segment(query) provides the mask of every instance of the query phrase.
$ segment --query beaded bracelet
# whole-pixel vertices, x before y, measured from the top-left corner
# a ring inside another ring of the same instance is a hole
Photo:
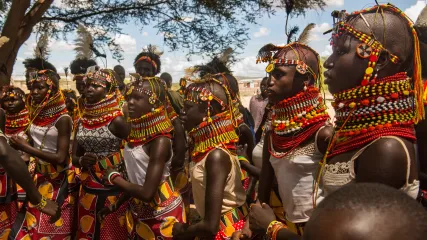
[[[249,160],[244,156],[239,155],[238,158],[239,161],[244,161],[249,162]]]
[[[267,229],[266,236],[267,234],[268,239],[275,239],[276,236],[279,229],[283,228],[284,226],[281,222],[274,220],[273,220],[269,225]]]
[[[82,160],[82,157],[84,156],[81,156],[78,161],[80,166],[82,167],[82,162],[81,164]]]
[[[114,179],[116,179],[117,177],[121,177],[121,175],[119,174],[113,174],[110,179],[110,183],[113,184],[115,183],[113,183]]]
[[[119,174],[120,176],[120,173],[116,171],[112,171],[114,172],[110,172],[107,178],[109,183],[113,185],[112,181],[111,183],[111,178],[113,174]]]
[[[45,208],[47,204],[47,200],[46,197],[42,196],[40,202],[36,205],[35,206],[39,211]]]

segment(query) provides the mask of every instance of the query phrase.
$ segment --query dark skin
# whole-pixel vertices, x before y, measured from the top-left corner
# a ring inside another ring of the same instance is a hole
[[[17,149],[27,153],[32,156],[34,156],[52,164],[58,165],[63,164],[67,160],[69,152],[70,140],[71,133],[72,129],[72,120],[67,117],[62,117],[56,122],[55,126],[58,130],[57,145],[57,149],[56,153],[52,153],[44,151],[34,147],[28,143],[25,139],[19,136],[13,136],[10,140],[13,146]],[[30,94],[34,104],[42,104],[49,89],[49,85],[48,85],[43,81],[35,81],[32,85]],[[55,87],[52,91],[59,91]]]
[[[268,78],[266,77],[265,79],[264,77],[260,84],[260,89],[262,98],[265,99],[268,97],[268,91],[267,93],[268,87]]]
[[[97,161],[97,156],[93,154],[85,154],[85,150],[82,146],[78,144],[78,140],[73,142],[72,160],[74,166],[79,167],[91,168]],[[105,99],[108,93],[108,88],[101,86],[89,81],[84,91],[86,92],[85,99],[87,102],[93,104]],[[118,116],[112,120],[108,127],[112,134],[119,138],[124,139],[128,136],[129,132],[129,128],[127,122],[123,116]],[[78,131],[76,128],[74,139],[76,139],[76,135]],[[81,166],[79,160],[81,156]],[[76,127],[79,128],[80,124]]]
[[[172,123],[174,127],[174,131],[173,146],[174,153],[171,164],[171,173],[172,181],[175,182],[176,177],[179,172],[184,168],[185,158],[185,154],[187,150],[186,143],[186,139],[185,132],[180,119],[176,118]],[[154,77],[158,73],[151,63],[144,61],[140,61],[134,66],[137,73],[142,77]]]
[[[118,81],[119,89],[123,94],[123,91],[125,87],[124,81],[126,76],[126,74],[125,70],[122,66],[118,65],[114,67],[114,71],[116,72],[118,76]]]
[[[148,165],[147,173],[145,180],[144,185],[140,185],[131,183],[120,177],[114,179],[113,181],[114,185],[119,186],[121,190],[125,192],[125,195],[119,203],[123,203],[126,198],[133,197],[139,199],[144,202],[148,203],[152,202],[162,179],[164,169],[171,156],[172,152],[170,151],[165,151],[165,149],[171,149],[172,145],[171,140],[166,137],[159,137],[143,146],[144,151],[150,156],[150,161]],[[146,95],[134,89],[129,96],[126,96],[126,100],[128,104],[129,114],[129,118],[138,118],[150,112],[152,108],[157,107],[149,103],[149,96]],[[99,215],[100,221],[108,214],[119,207],[121,205],[115,204],[115,206],[111,206],[100,211]],[[144,82],[143,87],[148,90],[151,90],[149,82]],[[104,176],[108,176],[114,170],[109,168]],[[133,147],[129,142],[129,147]]]
[[[32,178],[28,171],[28,167],[21,158],[20,154],[14,149],[8,145],[6,139],[0,136],[0,163],[10,177],[26,191],[26,195],[29,200],[33,205],[37,205],[41,201],[42,197],[35,186]],[[60,209],[55,201],[47,200],[47,205],[40,211],[52,217],[49,222],[53,223],[55,222],[60,218],[61,214]]]
[[[4,111],[0,111],[0,126],[3,132],[5,132],[6,123],[5,122],[5,114],[14,114],[18,113],[24,109],[25,107],[25,103],[23,98],[17,95],[18,94],[15,90],[14,92],[15,96],[6,96],[1,100],[2,106],[2,108],[7,112],[5,113]],[[22,154],[22,159],[27,162],[29,161],[30,157],[27,153]]]
[[[407,158],[406,154],[400,142],[395,139],[380,139],[368,147],[355,161],[356,182],[375,182],[385,184],[398,189],[402,187],[406,182]],[[325,61],[324,66],[327,70],[325,73],[325,82],[329,87],[329,91],[333,94],[360,85],[361,80],[369,60],[360,58],[356,53],[356,48],[361,42],[348,34],[344,34],[344,36],[335,41],[332,55]],[[385,22],[387,43],[386,47],[390,52],[397,53],[401,61],[396,64],[392,63],[387,53],[381,52],[376,68],[379,78],[393,75],[406,70],[406,62],[410,61],[411,43],[412,41],[408,32],[403,29],[407,29],[406,23],[398,17],[386,12]],[[401,138],[409,152],[411,164],[409,183],[417,179],[417,167],[414,144],[407,140]],[[372,27],[376,36],[383,36],[383,24],[374,24],[374,13],[364,15],[367,20]],[[327,164],[333,164],[339,162],[348,162],[357,150],[354,150],[331,158]],[[370,32],[363,20],[359,18],[350,22],[357,30],[364,32]]]
[[[84,96],[85,84],[83,80],[83,76],[75,76],[74,79],[76,84],[76,88],[78,92],[81,95],[79,96]]]
[[[205,207],[204,219],[196,224],[192,225],[176,223],[173,228],[173,236],[178,239],[190,239],[196,236],[201,237],[213,238],[218,232],[219,228],[224,190],[228,175],[232,166],[228,154],[221,150],[212,150],[209,154],[206,160],[205,170],[206,172],[206,184]],[[190,131],[201,123],[206,115],[207,103],[197,104],[189,101],[185,101],[181,117],[183,121],[186,130]],[[222,94],[222,98],[226,102],[224,92],[217,93],[213,92],[217,96]],[[218,109],[214,112],[219,113]],[[221,88],[218,85],[217,88]]]

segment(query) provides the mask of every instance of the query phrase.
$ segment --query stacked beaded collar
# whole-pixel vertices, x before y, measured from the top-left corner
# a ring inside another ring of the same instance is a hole
[[[397,136],[416,141],[414,129],[415,120],[414,101],[414,92],[411,88],[411,79],[405,72],[381,79],[377,79],[376,82],[365,86],[360,86],[334,95],[335,102],[333,104],[336,114],[336,129],[340,129],[336,134],[336,139],[328,158],[351,150],[358,149],[372,141],[382,136]]]
[[[60,90],[53,96],[49,97],[50,93],[48,94],[47,99],[43,103],[39,105],[34,108],[33,105],[30,105],[30,119],[32,119],[31,123],[37,126],[41,126],[42,127],[51,124],[58,119],[58,117],[64,114],[67,114],[67,111],[64,97]]]
[[[104,126],[110,122],[110,121],[118,116],[124,116],[119,107],[116,95],[112,93],[111,95],[107,95],[107,97],[99,102],[94,104],[85,103],[85,104],[81,118],[82,124],[84,128],[91,129],[98,128]]]
[[[272,142],[269,146],[269,150],[272,155],[277,158],[282,158],[318,131],[319,128],[322,127],[329,118],[323,99],[321,98],[319,89],[313,86],[308,86],[305,90],[290,98],[283,100],[272,107],[272,135],[271,133]],[[275,151],[280,149],[280,153]]]
[[[423,95],[424,102],[424,106],[427,106],[427,81],[425,81],[424,84],[424,97]]]
[[[144,145],[158,137],[164,136],[172,139],[172,135],[173,127],[171,121],[168,117],[164,106],[160,106],[160,107],[151,112],[144,115],[139,118],[133,119],[127,119],[131,124],[131,131],[127,141],[134,146]]]
[[[357,47],[356,51],[358,56],[364,59],[368,59],[368,64],[363,78],[361,82],[361,86],[366,86],[370,83],[375,83],[377,80],[377,73],[375,67],[379,59],[378,55],[382,52],[386,52],[391,62],[395,64],[399,63],[400,59],[383,46],[377,39],[373,32],[371,27],[363,15],[364,13],[371,12],[381,13],[382,20],[384,17],[384,10],[390,11],[400,15],[405,19],[412,32],[414,44],[413,70],[412,83],[413,87],[416,112],[414,121],[416,123],[424,118],[423,95],[423,88],[421,74],[421,65],[419,41],[417,33],[411,20],[398,8],[390,4],[386,4],[382,5],[377,5],[371,8],[366,9],[348,14],[344,11],[332,13],[340,20],[335,23],[332,36],[331,45],[339,38],[346,33],[350,34],[361,42]],[[357,30],[347,22],[350,18],[359,16],[370,30],[370,33],[364,33]]]
[[[220,147],[231,150],[235,150],[236,148],[235,144],[237,143],[239,139],[236,133],[234,125],[232,119],[232,115],[229,111],[225,111],[212,117],[210,121],[205,121],[195,128],[188,133],[191,141],[192,141],[191,158],[193,162],[198,162],[202,160],[210,151],[216,148]]]
[[[16,135],[23,131],[25,131],[29,124],[29,112],[27,108],[26,107],[18,113],[14,114],[6,113],[5,133],[7,136],[11,136]]]

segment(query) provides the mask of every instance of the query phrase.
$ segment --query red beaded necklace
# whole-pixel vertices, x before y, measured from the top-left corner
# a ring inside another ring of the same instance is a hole
[[[152,112],[146,114],[138,118],[128,120],[131,124],[131,131],[127,141],[134,146],[144,145],[158,137],[163,136],[170,138],[172,138],[172,134],[173,128],[171,121],[168,117],[164,106],[161,106]]]
[[[319,89],[313,86],[309,86],[303,91],[292,97],[283,100],[272,107],[272,125],[271,144],[269,146],[269,151],[271,155],[277,158],[282,158],[288,154],[306,140],[315,134],[325,123],[330,118],[326,111],[326,107],[320,95]],[[280,149],[281,153],[274,151],[276,150]]]
[[[415,115],[414,106],[415,97],[411,85],[412,80],[408,77],[406,73],[402,72],[389,77],[383,78],[364,86],[359,86],[334,95],[335,101],[333,105],[336,112],[336,129],[340,129],[336,134],[336,139],[327,158],[329,158],[355,149],[359,149],[370,142],[382,136],[398,136],[412,141],[416,140],[414,128]]]
[[[17,135],[18,134],[23,131],[25,131],[29,124],[29,112],[28,110],[25,106],[23,110],[22,110],[18,113],[14,114],[6,113],[5,134],[9,136]]]
[[[93,129],[98,128],[104,126],[110,122],[110,121],[118,116],[124,116],[119,107],[116,95],[112,93],[111,95],[107,95],[107,97],[99,102],[94,104],[85,103],[84,106],[83,113],[81,117],[82,124],[85,128],[89,129]]]
[[[67,111],[64,97],[60,90],[51,97],[49,92],[45,101],[41,104],[34,107],[36,108],[30,107],[30,119],[34,119],[30,122],[35,125],[43,127],[51,124],[58,119],[58,117],[64,114],[67,114]],[[33,104],[31,106],[35,105]]]
[[[424,97],[423,95],[424,102],[424,106],[427,106],[427,82],[425,79],[424,84]]]

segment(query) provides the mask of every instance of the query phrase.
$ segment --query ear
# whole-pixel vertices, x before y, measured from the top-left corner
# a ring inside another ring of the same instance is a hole
[[[376,72],[378,72],[383,69],[389,64],[393,64],[390,60],[389,53],[383,50],[384,51],[381,51],[378,57],[378,59],[377,63],[375,67]]]

